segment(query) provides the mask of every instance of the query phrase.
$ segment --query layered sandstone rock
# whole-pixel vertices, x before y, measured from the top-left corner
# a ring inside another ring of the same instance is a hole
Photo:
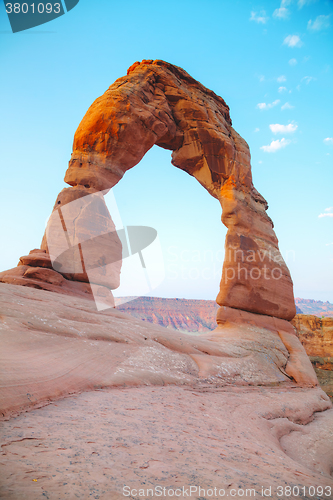
[[[315,369],[320,384],[327,394],[333,397],[333,317],[325,317],[321,318],[311,315],[299,314],[293,319],[292,323],[296,329],[298,337],[305,349]]]
[[[245,489],[252,488],[251,496],[262,497],[262,488],[272,489],[274,499],[278,487],[285,484],[305,488],[307,499],[320,487],[333,487],[331,472],[333,461],[331,438],[333,412],[331,402],[319,387],[300,387],[286,374],[292,358],[276,331],[289,322],[267,317],[260,327],[254,314],[243,312],[239,322],[230,316],[223,332],[193,336],[145,323],[113,309],[97,313],[91,300],[0,283],[0,415],[2,419],[0,436],[1,460],[0,497],[8,500],[25,499],[65,498],[68,492],[79,498],[99,497],[105,500],[123,498],[123,486],[150,488],[160,485],[168,490],[196,485],[207,490],[215,486],[226,492],[218,494],[195,491],[188,499],[245,496]],[[177,496],[167,492],[162,498]],[[151,497],[144,493],[141,498]]]
[[[279,386],[291,389],[299,385],[314,386],[313,371],[298,354],[299,339],[283,326],[292,328],[289,322],[268,317],[259,324],[257,315],[243,312],[243,319],[230,315],[223,328],[196,337],[140,321],[114,309],[97,312],[93,302],[85,299],[31,288],[0,284],[0,357],[2,371],[0,386],[0,407],[3,414],[9,414],[70,393],[104,387],[177,384],[201,387],[208,385],[213,387],[262,385],[267,386]]]
[[[119,283],[121,244],[117,238],[114,226],[99,192],[105,193],[121,179],[125,172],[136,165],[154,144],[172,151],[172,163],[196,178],[222,205],[222,221],[227,227],[226,250],[221,283],[217,301],[219,305],[291,321],[296,312],[290,273],[280,253],[272,222],[266,212],[268,202],[253,188],[249,147],[233,128],[228,107],[222,98],[195,80],[182,69],[160,60],[145,60],[130,67],[127,76],[120,78],[100,97],[91,105],[75,133],[72,156],[64,180],[73,187],[60,192],[41,247],[50,252],[53,267],[65,277],[77,281],[89,282],[95,286],[117,287]],[[113,232],[111,239],[105,236]],[[96,239],[97,234],[105,237]]]
[[[88,296],[96,301],[97,308],[114,307],[114,300],[111,290],[119,287],[122,258],[122,245],[114,224],[105,203],[103,193],[83,187],[72,187],[63,189],[57,198],[44,235],[40,249],[32,250],[28,256],[21,257],[16,268],[0,273],[0,282],[21,285],[80,296]]]
[[[295,315],[292,281],[287,267],[278,249],[278,243],[271,220],[266,213],[267,203],[255,189],[252,182],[249,147],[233,128],[229,113],[229,109],[224,100],[192,78],[182,69],[160,60],[149,60],[133,64],[126,76],[119,79],[100,97],[90,107],[75,134],[72,157],[64,180],[72,186],[84,186],[98,190],[109,189],[119,181],[126,171],[136,165],[150,148],[155,144],[172,151],[172,163],[196,178],[222,205],[222,221],[228,228],[226,243],[226,253],[220,291],[216,301],[222,305],[289,320]]]
[[[108,287],[113,289],[119,286],[121,264],[122,260],[122,245],[111,217],[105,203],[103,193],[88,190],[83,187],[67,188],[62,190],[57,199],[44,236],[41,247],[50,254],[54,268],[66,278],[69,279]]]
[[[24,286],[63,294],[73,296],[84,297],[93,299],[91,287],[89,283],[67,280],[58,272],[52,268],[52,262],[50,257],[45,250],[38,249],[34,249],[26,256],[21,257],[17,267],[0,273],[0,283]]]

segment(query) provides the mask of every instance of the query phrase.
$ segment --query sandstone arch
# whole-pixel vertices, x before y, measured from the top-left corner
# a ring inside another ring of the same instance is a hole
[[[83,189],[108,190],[118,182],[127,170],[135,166],[154,144],[172,151],[172,164],[193,176],[206,188],[209,193],[220,201],[222,208],[222,220],[228,229],[226,240],[226,253],[220,289],[217,299],[219,305],[291,320],[295,314],[293,287],[289,271],[281,256],[272,222],[266,212],[267,202],[253,186],[252,179],[249,146],[233,128],[228,107],[222,98],[196,81],[180,68],[159,60],[146,60],[133,64],[125,77],[120,78],[100,97],[90,107],[75,133],[72,156],[64,180],[73,187]],[[258,271],[250,273],[255,268],[259,269],[263,275],[258,280]]]
[[[239,369],[247,374],[241,379],[249,384],[289,382],[292,378],[300,385],[317,385],[317,379],[310,362],[289,321],[295,314],[293,286],[289,271],[281,256],[272,222],[266,212],[267,202],[253,187],[248,144],[233,130],[228,107],[222,98],[193,79],[183,69],[159,60],[136,63],[128,70],[128,75],[119,79],[100,97],[90,107],[76,131],[72,156],[64,179],[70,186],[59,193],[42,242],[41,248],[20,259],[18,267],[0,274],[0,281],[78,296],[94,297],[98,309],[113,306],[113,298],[110,290],[117,287],[121,262],[122,245],[102,196],[119,181],[127,170],[136,165],[149,148],[156,144],[172,151],[172,163],[196,178],[222,205],[222,222],[228,227],[221,284],[217,300],[220,307],[217,314],[217,328],[210,334],[205,334],[205,347],[201,354],[196,346],[191,356],[199,370],[199,377],[207,377],[229,373],[231,380],[236,380]],[[85,265],[81,243],[103,235],[97,247],[87,245],[89,267]],[[104,259],[111,251],[115,265],[109,269],[104,265]],[[51,233],[56,252],[48,251]],[[170,344],[170,338],[162,338],[161,343],[167,348]],[[227,359],[230,355],[233,359],[230,374]],[[256,273],[259,269],[263,274],[258,278]],[[177,340],[177,350],[183,344]],[[65,260],[56,257],[65,254]]]
[[[136,165],[153,145],[172,150],[172,164],[196,178],[209,193],[220,201],[222,209],[222,221],[228,229],[225,246],[225,258],[217,301],[221,307],[216,318],[219,324],[237,316],[237,310],[255,313],[260,323],[263,319],[262,315],[290,321],[296,313],[293,292],[293,286],[289,271],[280,253],[272,222],[266,212],[267,202],[253,186],[249,146],[233,128],[228,107],[224,100],[195,80],[182,69],[160,60],[145,60],[132,65],[125,76],[115,81],[106,92],[91,105],[75,133],[72,156],[64,179],[71,187],[63,190],[58,197],[46,232],[51,230],[57,245],[65,237],[81,235],[83,241],[95,235],[114,231],[114,225],[104,202],[103,195],[121,179],[125,172]],[[79,293],[88,293],[87,285],[116,287],[119,265],[106,276],[104,270],[88,277],[80,249],[73,250],[73,269],[57,269],[61,273],[56,273],[48,256],[48,242],[44,236],[41,248],[29,256],[21,258],[21,267],[11,271],[13,279],[7,276],[10,271],[0,274],[0,280],[38,287],[45,277],[46,289],[62,286],[65,293],[75,286]],[[122,245],[116,236],[109,241],[103,241],[105,255],[110,251],[118,255]],[[98,256],[92,252],[92,262],[99,262]],[[64,220],[64,206],[68,216]]]

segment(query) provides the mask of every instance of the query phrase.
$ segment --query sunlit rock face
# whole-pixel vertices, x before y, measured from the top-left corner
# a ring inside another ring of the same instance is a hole
[[[272,222],[266,212],[267,203],[253,186],[249,147],[233,128],[228,107],[224,100],[195,80],[182,69],[160,60],[146,60],[134,64],[129,68],[127,76],[120,78],[100,97],[91,105],[75,133],[72,156],[64,180],[71,186],[60,193],[49,221],[41,248],[50,256],[54,271],[67,280],[90,283],[93,288],[103,286],[109,291],[118,287],[121,267],[121,243],[117,236],[113,222],[104,202],[103,195],[121,179],[126,171],[134,167],[154,144],[172,151],[172,163],[196,178],[210,194],[220,201],[222,208],[222,221],[228,229],[225,246],[225,257],[217,303],[221,306],[290,321],[296,313],[293,292],[293,286],[289,271],[280,253]],[[47,273],[40,271],[38,276],[42,279]]]
[[[298,314],[291,322],[296,329],[297,335],[305,349],[311,361],[315,368],[316,373],[321,386],[329,396],[333,398],[333,317],[324,317],[320,318],[314,315]]]
[[[129,68],[127,76],[120,78],[100,97],[90,107],[75,133],[73,152],[65,178],[66,182],[73,186],[80,186],[97,190],[110,189],[121,179],[125,172],[137,164],[148,150],[155,144],[172,151],[172,163],[196,178],[222,205],[222,220],[228,229],[226,240],[226,253],[220,289],[216,302],[221,305],[290,320],[295,314],[292,280],[288,269],[280,253],[272,222],[266,212],[267,203],[254,187],[252,181],[249,147],[233,128],[229,113],[229,109],[224,100],[195,80],[180,68],[159,60],[152,60],[136,63]]]

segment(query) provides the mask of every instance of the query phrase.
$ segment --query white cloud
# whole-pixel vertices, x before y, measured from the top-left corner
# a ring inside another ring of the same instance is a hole
[[[307,27],[309,30],[314,32],[323,30],[329,27],[330,25],[330,15],[319,15],[314,21],[310,20],[308,22]]]
[[[254,132],[256,133],[260,131],[260,129],[259,128],[255,128]]]
[[[271,108],[275,106],[280,103],[280,100],[275,100],[274,102],[270,103],[259,103],[258,102],[257,107],[262,110],[266,110]]]
[[[327,213],[323,213],[319,214],[318,218],[329,217],[333,217],[333,212],[332,214],[333,207],[329,207],[325,209],[324,208],[324,212],[325,212]]]
[[[291,123],[287,125],[275,124],[270,124],[269,127],[274,134],[275,134],[282,133],[280,134],[289,133],[293,133],[297,130],[298,126],[295,124]]]
[[[269,153],[273,153],[287,146],[291,141],[284,138],[280,139],[282,140],[273,140],[270,145],[260,147],[263,151]]]
[[[317,1],[318,0],[298,0],[298,7],[301,9],[303,6],[308,5]]]
[[[310,76],[306,76],[302,78],[301,82],[305,81],[306,84],[308,84],[312,81],[314,81],[317,79],[314,77]]]
[[[277,80],[279,83],[285,82],[287,80],[285,76],[283,75],[282,75],[278,77]]]
[[[251,14],[250,21],[256,21],[254,22],[265,24],[268,20],[269,19],[266,15],[266,12],[264,11],[260,11],[260,13],[259,13],[252,11]]]
[[[333,213],[323,213],[319,215],[318,218],[329,217],[333,217]]]
[[[328,145],[333,145],[333,138],[328,137],[324,139],[323,142]]]
[[[289,13],[288,9],[282,6],[280,8],[276,9],[275,10],[273,13],[273,17],[280,19],[286,19],[289,17]]]
[[[278,88],[278,92],[281,93],[287,91],[287,88],[283,86],[281,86]]]
[[[289,65],[291,66],[295,66],[297,64],[297,60],[294,58],[293,58],[289,60]]]
[[[281,110],[292,109],[296,106],[291,105],[289,102],[286,102],[285,104],[281,106]]]
[[[289,45],[287,46],[291,47],[300,47],[304,44],[303,43],[298,35],[289,35],[284,39],[283,44]]]

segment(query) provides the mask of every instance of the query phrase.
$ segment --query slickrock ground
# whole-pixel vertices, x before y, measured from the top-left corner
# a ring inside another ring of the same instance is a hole
[[[127,313],[134,317],[151,323],[185,332],[207,332],[216,328],[216,314],[219,306],[213,301],[203,300],[170,299],[151,297],[141,297],[116,307],[117,309]],[[320,385],[329,396],[333,398],[333,318],[321,318],[311,315],[298,314],[292,321],[297,331],[298,336],[308,355],[315,369]]]
[[[319,318],[313,315],[297,314],[291,323],[295,326],[299,338],[315,368],[316,373],[321,386],[330,397],[333,397],[333,318],[329,317]]]
[[[159,485],[166,488],[162,498],[170,498],[167,490],[193,486],[222,489],[230,496],[245,489],[254,488],[259,499],[263,488],[273,487],[271,498],[288,498],[287,494],[279,497],[279,486],[298,486],[306,499],[313,498],[310,486],[332,488],[333,452],[332,447],[333,409],[328,397],[319,387],[301,387],[284,374],[290,354],[274,332],[242,325],[239,339],[235,329],[214,335],[191,336],[146,323],[114,310],[97,313],[92,301],[25,287],[0,284],[1,322],[1,408],[5,418],[1,425],[1,481],[0,498],[14,500],[23,498],[27,500],[76,498],[123,499],[122,488],[128,486],[135,491]],[[218,498],[218,495],[192,491],[190,498]],[[141,495],[136,491],[129,498],[149,498]],[[315,498],[331,498],[323,495]]]
[[[262,487],[272,488],[272,498],[278,498],[278,487],[287,485],[305,488],[306,494],[300,498],[311,498],[308,487],[333,487],[333,481],[329,474],[333,465],[331,445],[333,409],[322,412],[329,405],[320,389],[305,390],[295,388],[289,391],[277,388],[229,388],[156,387],[142,387],[95,391],[71,397],[21,416],[3,424],[1,442],[2,446],[1,467],[2,484],[0,496],[6,500],[29,499],[102,499],[127,498],[122,495],[123,486],[138,490],[160,486],[169,489],[198,486],[206,490],[210,488],[224,489],[228,497],[240,489],[255,489],[257,499],[261,497]],[[219,496],[195,493],[190,498],[216,498]],[[140,498],[137,493],[130,498]],[[318,495],[314,498],[326,498]]]

